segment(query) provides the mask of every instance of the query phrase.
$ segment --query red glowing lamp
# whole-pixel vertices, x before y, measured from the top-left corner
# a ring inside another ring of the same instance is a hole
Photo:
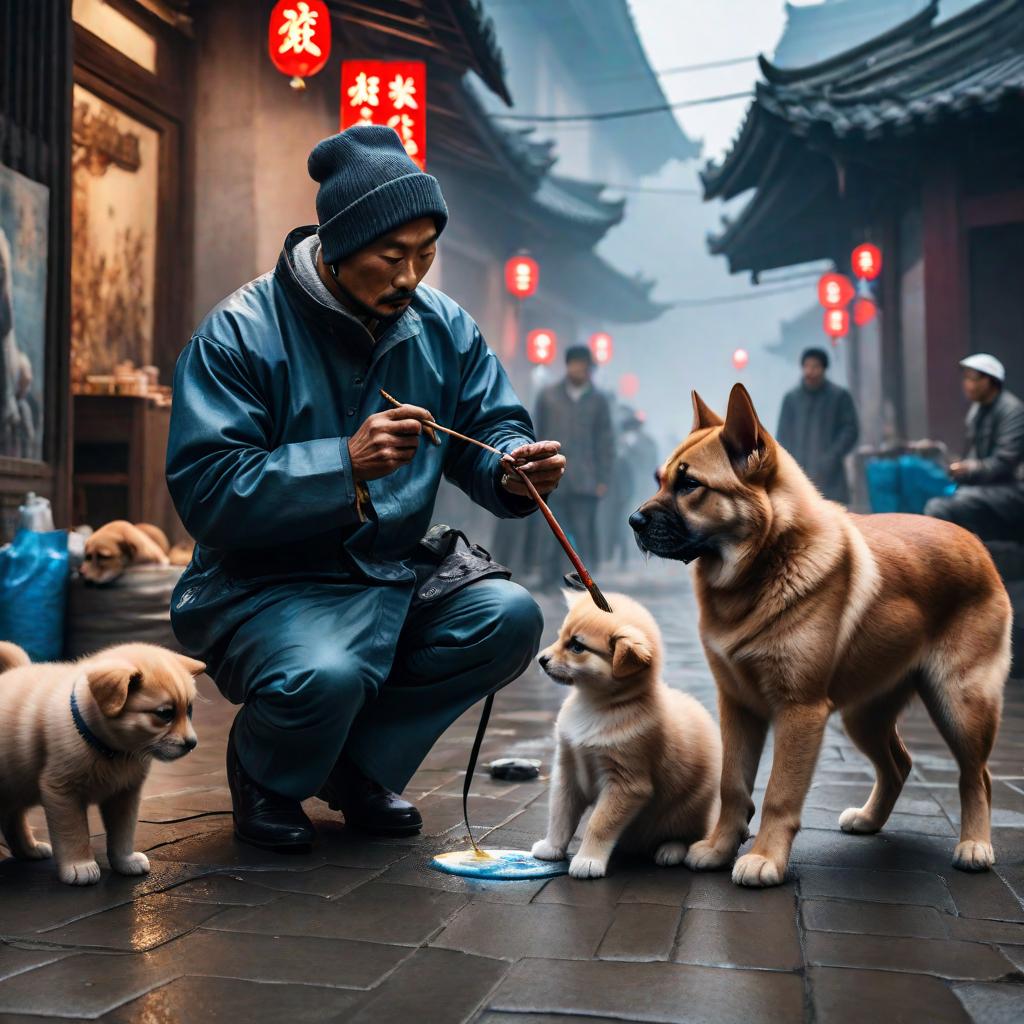
[[[613,344],[611,336],[604,332],[599,332],[592,335],[589,340],[589,346],[595,361],[598,365],[605,365],[611,361],[613,353]]]
[[[323,0],[279,0],[271,12],[268,31],[268,48],[271,61],[281,73],[290,77],[292,88],[305,89],[304,79],[318,73],[328,61],[331,47],[331,24],[329,11]]]
[[[818,295],[820,304],[827,309],[845,307],[854,298],[855,292],[854,286],[847,276],[836,273],[824,274],[819,280],[818,287]]]
[[[521,255],[510,258],[505,265],[505,282],[508,292],[517,298],[522,299],[532,296],[537,290],[539,279],[539,267],[536,261],[528,256]]]
[[[860,279],[871,281],[877,279],[881,273],[882,267],[882,253],[878,247],[869,243],[865,243],[856,247],[851,254],[851,262],[853,273]]]
[[[340,127],[342,131],[356,125],[371,124],[388,126],[396,131],[407,153],[420,169],[426,169],[426,154],[427,76],[425,63],[421,61],[393,61],[347,60],[342,62],[340,104]]]
[[[878,310],[877,306],[874,301],[868,298],[860,298],[854,303],[853,310],[853,321],[858,327],[862,327],[870,323],[876,317]]]
[[[747,350],[743,348],[737,348],[732,355],[732,363],[736,370],[744,370],[749,363],[750,356]]]
[[[850,318],[848,311],[845,309],[827,309],[824,315],[824,329],[826,334],[831,338],[835,339],[846,336],[849,332]]]
[[[619,380],[619,393],[623,398],[630,399],[635,398],[640,389],[640,381],[638,377],[635,373],[624,373]]]
[[[526,341],[526,351],[528,360],[532,363],[538,365],[548,365],[552,363],[555,357],[557,348],[557,337],[555,332],[545,329],[538,329],[529,332]]]

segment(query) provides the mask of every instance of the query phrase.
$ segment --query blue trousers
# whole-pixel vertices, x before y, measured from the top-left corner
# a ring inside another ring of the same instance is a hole
[[[474,703],[520,676],[537,652],[543,624],[539,608],[524,588],[505,579],[487,579],[471,584],[442,601],[410,607],[410,592],[404,588],[330,583],[274,586],[260,593],[255,609],[211,659],[210,672],[224,696],[242,706],[235,725],[236,748],[244,769],[257,781],[273,791],[301,800],[315,794],[323,785],[342,751],[369,777],[400,793],[443,731]]]

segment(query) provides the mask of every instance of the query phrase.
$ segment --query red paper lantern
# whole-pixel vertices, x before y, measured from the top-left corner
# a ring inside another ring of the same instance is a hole
[[[635,398],[640,389],[640,381],[637,375],[633,373],[624,373],[619,380],[619,392],[622,397],[628,399]]]
[[[388,61],[355,60],[342,62],[340,105],[341,109],[340,124],[342,131],[355,125],[368,124],[384,125],[393,128],[399,136],[410,158],[423,170],[426,165],[426,139],[427,87],[425,62],[419,61]]]
[[[555,358],[557,347],[557,337],[554,332],[546,329],[537,329],[528,333],[526,348],[528,360],[533,364],[542,365],[549,365]]]
[[[539,267],[536,261],[528,256],[521,255],[510,258],[505,265],[505,282],[507,290],[515,297],[522,299],[532,296],[537,290],[539,279]]]
[[[604,332],[600,332],[592,335],[589,340],[589,346],[595,361],[598,365],[603,365],[611,362],[613,351],[613,343],[610,335]]]
[[[291,77],[291,85],[298,89],[305,88],[304,78],[317,74],[328,61],[331,45],[331,28],[330,15],[324,0],[279,0],[271,12],[268,33],[268,48],[271,61],[281,73]]]
[[[865,326],[869,323],[876,317],[878,310],[875,302],[868,298],[860,298],[854,303],[853,310],[853,321],[859,327]]]
[[[738,348],[733,353],[731,358],[733,366],[738,370],[742,370],[749,364],[749,354],[747,350],[742,348]]]
[[[853,284],[845,275],[834,273],[824,274],[819,280],[818,287],[818,295],[820,304],[826,308],[839,308],[844,307],[853,299],[855,292]]]
[[[878,247],[868,242],[855,248],[851,255],[851,263],[853,272],[858,278],[871,281],[879,277],[882,269],[882,253]]]
[[[849,332],[850,317],[848,311],[844,309],[827,309],[824,315],[824,329],[826,334],[831,338],[835,339],[846,336]]]

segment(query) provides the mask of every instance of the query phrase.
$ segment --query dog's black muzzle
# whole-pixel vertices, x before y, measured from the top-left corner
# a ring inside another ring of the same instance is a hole
[[[661,510],[641,507],[632,513],[628,521],[634,532],[638,547],[645,554],[650,553],[662,558],[678,560],[688,564],[711,549],[706,538],[689,530],[680,517]]]

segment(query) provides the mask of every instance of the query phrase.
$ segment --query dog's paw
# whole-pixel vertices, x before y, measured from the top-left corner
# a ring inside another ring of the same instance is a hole
[[[25,860],[40,860],[52,857],[52,848],[50,844],[43,842],[34,842],[31,846],[19,854],[19,858]]]
[[[150,870],[150,862],[146,855],[140,852],[134,852],[126,856],[112,857],[110,862],[112,869],[122,875],[135,876],[148,874]]]
[[[656,863],[661,866],[673,866],[681,863],[686,859],[688,849],[685,843],[674,841],[669,841],[660,845],[655,852],[654,858]]]
[[[851,807],[843,811],[839,818],[839,825],[842,831],[855,834],[871,834],[876,833],[880,830],[881,826],[863,812],[862,808]]]
[[[85,861],[61,865],[58,870],[58,876],[61,882],[71,885],[90,885],[95,884],[100,880],[101,872],[98,862],[94,861]]]
[[[536,859],[548,861],[560,861],[566,859],[566,852],[564,848],[558,848],[554,846],[546,838],[536,842],[533,846],[530,854]]]
[[[584,857],[578,854],[570,862],[569,873],[574,878],[583,879],[604,877],[607,869],[607,862],[596,858]]]
[[[992,845],[987,842],[967,840],[958,844],[954,851],[953,866],[958,869],[971,872],[975,872],[988,870],[995,862],[995,857]]]
[[[734,855],[733,851],[724,849],[716,845],[709,840],[701,840],[691,845],[685,857],[685,865],[693,871],[707,871],[719,869],[728,865],[732,860]]]
[[[735,884],[748,887],[768,887],[782,884],[784,873],[784,868],[780,869],[774,862],[760,855],[748,853],[738,859],[733,869],[732,880]]]

